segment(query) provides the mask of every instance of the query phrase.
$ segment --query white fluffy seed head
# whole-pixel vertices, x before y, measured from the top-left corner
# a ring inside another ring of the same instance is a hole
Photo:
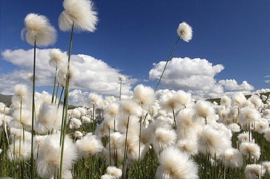
[[[182,178],[195,179],[199,179],[198,172],[198,168],[196,164],[189,158],[189,155],[180,151],[175,147],[172,146],[167,148],[160,154],[159,161],[160,161],[160,165],[157,170],[156,174],[156,178],[159,179],[165,179],[163,178],[170,179]]]
[[[263,167],[259,164],[250,164],[248,165],[247,165],[244,171],[245,177],[246,179],[250,179],[261,178],[265,173],[265,171]]]
[[[244,142],[240,144],[239,148],[240,152],[244,155],[249,155],[254,159],[258,160],[259,159],[261,154],[260,147],[258,144],[250,142]]]
[[[96,25],[98,21],[97,14],[97,13],[94,9],[94,5],[92,1],[90,0],[64,0],[63,5],[64,9],[65,9],[60,15],[58,20],[59,26],[59,28],[63,31],[70,31],[72,28],[73,23],[74,25],[74,30],[79,32],[80,31],[85,31],[94,32],[96,29]]]
[[[210,102],[206,101],[200,101],[202,100],[198,101],[197,101],[195,105],[195,111],[197,115],[205,118],[210,115],[216,114],[215,113],[215,111],[212,104]]]
[[[137,86],[134,89],[134,99],[139,102],[139,104],[146,108],[152,104],[155,100],[155,95],[154,90],[150,87],[145,86],[141,84]]]
[[[242,154],[239,150],[232,148],[228,149],[224,152],[224,165],[231,168],[241,168],[243,165],[243,158]]]
[[[248,106],[246,107],[245,107],[241,109],[240,110],[239,119],[238,119],[241,124],[250,124],[260,119],[261,116],[258,110],[252,107]]]
[[[118,168],[117,168],[114,166],[108,166],[106,170],[106,173],[116,178],[116,179],[121,177],[122,175],[122,170]]]
[[[180,23],[178,27],[177,32],[181,39],[187,42],[189,42],[192,38],[192,32],[193,34],[191,26],[186,23],[187,22],[183,22],[181,23]]]
[[[61,63],[63,62],[67,62],[68,57],[66,53],[64,53],[59,49],[52,49],[50,53],[50,59],[49,63],[52,67],[57,68],[58,68]]]
[[[27,15],[24,20],[26,26],[21,32],[22,39],[24,39],[24,35],[26,36],[26,40],[29,44],[33,45],[36,43],[37,46],[47,46],[52,44],[55,43],[56,39],[56,30],[51,25],[49,22],[49,20],[44,16],[32,13],[31,13]]]

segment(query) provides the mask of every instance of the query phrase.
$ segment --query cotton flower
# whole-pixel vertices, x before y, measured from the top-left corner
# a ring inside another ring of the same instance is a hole
[[[31,94],[30,91],[26,85],[20,84],[18,84],[14,86],[14,95],[12,97],[12,104],[19,108],[24,107],[24,108],[28,106],[26,105],[29,105],[31,97],[30,94]]]
[[[235,93],[232,97],[232,103],[233,107],[234,105],[238,106],[242,104],[242,103],[246,101],[246,97],[242,94],[244,93],[239,92]]]
[[[81,139],[76,141],[76,145],[80,156],[83,157],[85,157],[89,155],[93,155],[97,153],[100,153],[103,149],[104,148],[100,139],[96,136],[91,134],[88,134]]]
[[[96,29],[96,25],[98,21],[97,14],[97,13],[94,9],[94,5],[92,1],[90,0],[64,0],[63,5],[64,9],[65,9],[60,15],[58,21],[59,24],[59,28],[63,31],[67,31],[71,30],[73,23],[74,25],[74,29],[77,31],[87,31],[94,32]]]
[[[225,150],[224,155],[224,165],[231,168],[241,168],[243,165],[243,158],[242,154],[239,150],[232,148]]]
[[[235,133],[236,132],[240,132],[241,128],[240,127],[237,123],[232,123],[228,125],[228,127],[231,131]]]
[[[43,103],[40,109],[39,115],[38,116],[37,123],[35,126],[37,132],[41,134],[45,134],[52,131],[53,130],[60,130],[62,121],[62,107],[57,108],[59,107],[56,105],[54,105]]]
[[[186,139],[181,139],[183,140],[179,140],[176,144],[176,147],[182,151],[190,155],[194,156],[198,154],[198,147],[196,139],[194,142],[194,140]]]
[[[239,142],[242,143],[240,142],[245,142],[254,141],[253,136],[252,138],[252,133],[246,132],[244,132],[240,134],[237,136]]]
[[[255,127],[255,131],[261,134],[267,129],[269,128],[269,123],[267,119],[264,119],[262,118],[260,119],[254,123]]]
[[[56,30],[51,25],[49,22],[49,20],[44,16],[32,13],[31,13],[27,15],[24,20],[26,28],[22,29],[21,34],[22,38],[24,38],[24,34],[25,32],[26,40],[29,44],[33,45],[36,43],[37,46],[47,46],[53,44],[56,40]]]
[[[218,157],[222,154],[223,154],[225,150],[231,148],[231,141],[229,137],[225,135],[227,134],[213,128],[212,126],[206,125],[202,131],[201,136],[200,136],[198,141],[199,151],[204,154],[208,154],[208,153],[213,157]]]
[[[185,22],[181,22],[183,23],[180,23],[178,27],[177,32],[181,39],[187,42],[189,42],[192,38],[192,30],[191,26],[190,26]]]
[[[245,107],[240,110],[239,119],[238,119],[241,124],[250,124],[260,119],[261,115],[260,114],[255,108],[247,106],[248,107]]]
[[[259,145],[251,142],[244,142],[240,144],[239,148],[240,152],[244,155],[249,155],[253,158],[257,160],[259,159],[261,154],[260,147]]]
[[[57,175],[58,172],[60,168],[61,150],[61,146],[59,145],[60,141],[60,135],[58,134],[48,135],[44,142],[40,147],[38,157],[36,161],[37,169],[37,173],[40,177],[45,178],[53,178],[53,176]],[[78,156],[76,147],[72,141],[68,136],[65,136],[64,154],[63,159],[63,173],[65,176],[65,171],[72,169],[72,167]]]
[[[110,175],[116,179],[120,178],[122,175],[122,170],[118,168],[117,168],[114,166],[108,166],[106,170],[106,174]]]
[[[230,107],[231,103],[231,99],[227,96],[222,96],[220,100],[220,104],[221,106],[225,106],[226,108]]]
[[[170,146],[175,144],[177,136],[174,130],[168,130],[160,127],[156,129],[155,134],[153,137],[152,141],[154,150],[157,154],[161,152],[166,148]]]
[[[264,169],[269,176],[270,172],[270,162],[269,161],[266,161],[262,162],[262,165]]]
[[[257,164],[250,164],[248,165],[247,165],[244,171],[245,177],[246,179],[250,179],[261,178],[263,175],[264,177],[265,171],[262,167],[261,165]]]
[[[121,75],[119,77],[119,81],[123,82],[123,80],[124,82],[126,78],[124,77],[126,76]]]
[[[259,96],[255,95],[252,95],[248,100],[252,103],[255,108],[258,109],[262,107],[263,103]]]
[[[24,142],[20,140],[16,140],[16,141],[12,143],[9,147],[8,152],[7,150],[8,158],[11,161],[15,161],[26,160],[30,159],[31,149],[31,145],[29,141],[24,141]]]
[[[27,128],[30,128],[32,126],[31,119],[31,111],[27,109],[16,109],[13,113],[14,120],[22,125]]]
[[[63,62],[67,62],[68,57],[66,53],[64,53],[59,49],[52,49],[50,52],[50,59],[49,63],[52,67],[57,68],[58,68],[61,63]]]
[[[66,63],[62,63],[59,68],[57,72],[57,80],[60,85],[60,86],[65,87],[66,83],[67,71],[67,65]],[[74,81],[78,75],[78,71],[75,67],[71,65],[69,69],[69,73],[68,78],[69,76],[69,83],[71,86],[74,82]]]
[[[83,124],[82,123],[79,119],[75,118],[71,118],[70,121],[69,128],[72,129],[76,129],[81,128],[79,127]]]
[[[269,128],[265,130],[264,133],[264,137],[269,143],[270,141],[270,128]]]
[[[147,107],[151,105],[154,102],[155,98],[155,94],[153,89],[149,87],[145,86],[141,84],[137,86],[134,89],[134,99],[138,101],[140,105],[144,106],[142,107]]]
[[[142,112],[142,110],[140,106],[135,102],[132,100],[123,100],[125,101],[121,101],[119,108],[120,113],[126,115],[128,115],[141,116]]]
[[[74,133],[74,137],[77,139],[78,139],[82,138],[83,134],[83,133],[79,131],[75,131]]]
[[[160,154],[160,155],[159,159],[160,165],[157,169],[156,174],[156,178],[159,179],[181,179],[179,178],[188,179],[199,179],[198,172],[198,168],[196,164],[190,159],[188,154],[184,153],[183,153],[176,148],[172,146],[167,148]]]

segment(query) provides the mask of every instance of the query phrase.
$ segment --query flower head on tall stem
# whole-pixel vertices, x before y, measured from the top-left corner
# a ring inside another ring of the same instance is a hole
[[[71,30],[73,25],[74,25],[74,30],[79,31],[87,31],[94,32],[96,29],[96,25],[98,21],[97,14],[97,13],[94,9],[94,5],[92,1],[90,0],[64,0],[63,5],[63,6],[65,10],[60,14],[59,19],[59,28],[63,31],[67,31]]]
[[[180,23],[178,27],[177,32],[180,38],[185,41],[188,42],[192,39],[192,30],[191,26],[190,26],[185,22],[181,22],[183,23]]]
[[[56,40],[56,30],[51,25],[49,22],[49,21],[45,16],[32,13],[31,13],[27,15],[24,20],[25,24],[26,27],[22,29],[21,34],[23,40],[25,35],[26,40],[29,44],[33,45],[36,43],[37,46],[47,46],[53,44]]]

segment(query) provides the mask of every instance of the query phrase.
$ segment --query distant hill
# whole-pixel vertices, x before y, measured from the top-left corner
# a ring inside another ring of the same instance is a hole
[[[8,106],[10,106],[11,105],[11,101],[12,95],[6,95],[0,94],[0,102],[2,102]]]

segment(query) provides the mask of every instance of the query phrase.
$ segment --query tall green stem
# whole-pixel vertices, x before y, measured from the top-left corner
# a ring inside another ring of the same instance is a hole
[[[34,176],[34,155],[33,144],[34,130],[35,114],[35,78],[36,68],[35,70],[36,62],[36,40],[35,38],[34,45],[34,54],[33,71],[33,77],[32,94],[32,124],[31,133],[32,131],[31,138],[31,179],[32,179],[36,178]]]
[[[55,92],[56,82],[56,75],[57,71],[57,67],[56,65],[55,73],[54,82],[53,91],[51,103],[55,102],[54,101]]]
[[[177,44],[180,39],[180,38],[179,36],[175,44],[174,45],[172,50],[168,58],[163,70],[158,82],[155,88],[155,92],[156,91],[160,83],[164,73],[166,69],[168,63],[171,58],[172,55],[175,49]]]
[[[126,167],[127,153],[127,142],[128,132],[129,124],[130,116],[128,116],[128,118],[126,126],[126,133],[125,140],[124,153],[123,166],[122,171],[123,175],[123,179],[126,178]]]
[[[65,140],[66,128],[67,115],[69,102],[68,99],[69,87],[70,69],[70,62],[71,56],[72,44],[73,38],[74,26],[74,22],[72,25],[70,39],[69,47],[68,58],[67,72],[66,77],[66,84],[65,88],[64,101],[65,103],[63,107],[64,113],[62,120],[63,120],[62,126],[63,130],[61,132],[62,140],[61,147],[61,151],[60,168],[60,179],[62,178],[63,161],[64,149]]]

